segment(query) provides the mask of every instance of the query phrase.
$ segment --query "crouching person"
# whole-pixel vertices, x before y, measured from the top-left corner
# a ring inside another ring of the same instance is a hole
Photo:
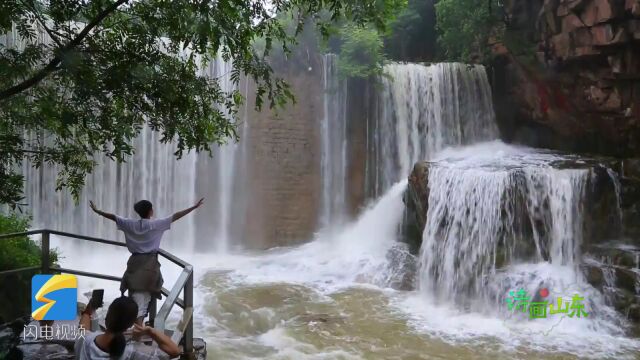
[[[180,352],[179,348],[169,337],[155,329],[137,324],[138,307],[135,301],[128,297],[123,296],[113,301],[109,307],[105,320],[106,329],[105,333],[97,332],[87,332],[84,338],[79,338],[75,344],[75,360],[96,360],[100,359],[109,360],[146,360],[157,359],[163,355],[160,350],[171,358],[179,356]],[[133,336],[149,336],[159,347],[150,347],[144,351],[135,348],[133,344],[128,343],[123,333],[133,325]],[[81,313],[80,325],[86,329],[91,329],[91,316],[95,310],[90,302],[86,309]]]

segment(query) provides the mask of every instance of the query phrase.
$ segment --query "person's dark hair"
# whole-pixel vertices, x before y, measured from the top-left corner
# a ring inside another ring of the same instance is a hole
[[[152,209],[152,204],[150,201],[146,200],[141,200],[134,204],[134,209],[137,214],[142,218],[146,218],[149,216]]]
[[[108,353],[113,357],[118,357],[122,355],[126,347],[126,340],[123,334],[123,332],[132,326],[137,318],[138,307],[135,301],[128,297],[122,296],[113,301],[109,307],[107,313],[105,320],[106,330],[114,334],[114,336],[109,345]]]

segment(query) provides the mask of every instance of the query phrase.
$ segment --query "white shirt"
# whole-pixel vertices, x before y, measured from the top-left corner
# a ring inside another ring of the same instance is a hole
[[[102,333],[99,332],[86,332],[85,338],[78,338],[75,343],[74,347],[75,357],[76,360],[116,360],[110,357],[108,353],[101,350],[94,341],[96,337]],[[117,360],[154,360],[164,358],[166,358],[163,353],[156,348],[146,346],[143,351],[142,348],[136,348],[133,344],[129,343],[125,348],[125,350],[121,356]]]
[[[127,247],[131,253],[153,253],[159,250],[161,239],[164,232],[170,229],[173,218],[172,216],[160,219],[128,219],[115,215],[117,227],[124,232]]]

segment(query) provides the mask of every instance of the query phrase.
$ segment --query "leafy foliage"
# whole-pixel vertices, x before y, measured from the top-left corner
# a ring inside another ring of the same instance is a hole
[[[384,59],[382,38],[377,30],[369,27],[362,27],[351,24],[346,24],[340,29],[339,34],[341,39],[341,43],[338,61],[338,66],[341,76],[345,77],[362,78],[366,78],[381,74]]]
[[[438,42],[444,53],[444,59],[449,60],[471,62],[483,60],[489,55],[488,48],[488,42],[491,37],[499,37],[500,33],[495,30],[499,30],[500,18],[501,0],[439,0],[435,5],[437,20],[437,28],[440,34]]]
[[[0,324],[30,313],[31,277],[40,270],[34,270],[17,273],[0,275],[0,291],[2,295],[0,299]],[[0,271],[31,267],[38,267],[41,263],[41,247],[27,236],[19,236],[14,238],[0,240]],[[25,232],[29,230],[29,218],[19,216],[14,213],[6,214],[0,212],[0,234]],[[0,359],[7,355],[8,343],[0,344]],[[59,257],[57,251],[53,250],[50,253],[50,264],[55,264]]]
[[[282,106],[293,98],[288,85],[275,75],[267,59],[276,44],[286,53],[304,27],[305,19],[312,19],[321,33],[328,34],[329,21],[347,18],[355,24],[383,27],[392,1],[355,0],[347,2],[336,0],[205,0],[187,1],[139,0],[69,0],[48,2],[35,0],[9,0],[0,2],[0,33],[14,32],[20,39],[17,44],[0,43],[0,190],[0,203],[16,204],[21,200],[20,187],[23,180],[15,167],[25,160],[37,168],[46,163],[58,165],[57,188],[68,187],[76,197],[83,186],[85,174],[91,172],[96,163],[95,156],[101,154],[113,160],[124,161],[133,153],[132,141],[146,125],[161,133],[161,142],[175,142],[177,158],[189,151],[210,151],[212,145],[236,139],[235,116],[244,99],[239,91],[224,92],[217,81],[198,72],[200,65],[218,56],[233,63],[232,81],[237,84],[243,73],[256,83],[256,108],[266,105],[271,108]],[[273,15],[281,13],[295,14],[294,32],[287,32],[284,25]],[[254,51],[253,42],[263,38],[264,44],[260,52]],[[326,9],[326,20],[317,15]]]
[[[39,266],[41,261],[41,250],[38,244],[26,236],[21,236],[15,238],[0,240],[0,271],[15,269],[23,267]],[[4,234],[24,232],[29,231],[29,218],[21,217],[15,214],[0,214],[0,234]],[[55,263],[58,258],[56,251],[51,251],[51,263]]]
[[[428,61],[433,60],[436,50],[436,24],[434,0],[409,0],[407,6],[402,9],[396,18],[391,21],[388,27],[388,32],[384,35],[385,52],[389,58],[396,60],[407,61]]]
[[[360,23],[344,18],[337,24],[326,29],[326,35],[320,45],[324,52],[333,52],[339,54],[338,66],[341,77],[366,78],[382,75],[382,70],[386,55],[384,51],[384,36],[399,14],[407,5],[407,0],[386,0],[385,11],[379,14],[380,23],[375,26]]]

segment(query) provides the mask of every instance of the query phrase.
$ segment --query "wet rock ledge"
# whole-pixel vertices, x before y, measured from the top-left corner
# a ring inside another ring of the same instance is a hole
[[[581,255],[580,266],[588,282],[604,294],[606,301],[640,329],[640,160],[613,160],[605,165],[596,163],[587,165],[593,170],[586,188],[587,196],[584,213],[584,238],[580,251]],[[404,197],[405,206],[404,231],[404,238],[414,254],[419,252],[429,207],[428,201],[430,192],[429,177],[430,168],[435,165],[428,162],[418,162],[408,178],[408,187]],[[533,240],[530,228],[519,233],[526,235],[519,239],[519,248],[525,249],[524,253],[516,255],[527,257],[533,255],[526,252],[536,251],[531,245]],[[533,215],[522,214],[535,217],[519,223],[542,222]],[[503,259],[497,262],[498,268],[508,265],[508,259]],[[622,220],[612,220],[612,214],[622,214]],[[572,164],[561,164],[563,168],[571,168]],[[611,175],[616,175],[618,184]],[[584,162],[579,167],[584,168]]]

